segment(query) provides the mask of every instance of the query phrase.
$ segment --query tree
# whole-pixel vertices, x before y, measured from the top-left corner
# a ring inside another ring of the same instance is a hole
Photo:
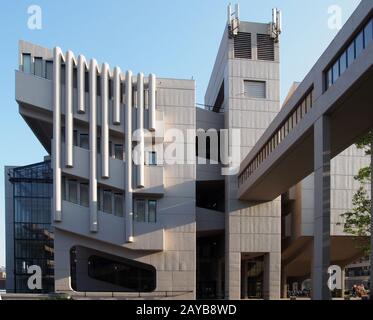
[[[344,232],[357,236],[362,237],[370,236],[371,232],[371,203],[370,196],[368,193],[367,186],[371,181],[371,169],[370,165],[360,169],[358,173],[354,178],[355,180],[359,182],[360,186],[353,196],[352,202],[353,206],[352,210],[341,215],[345,218],[344,228]],[[359,149],[364,151],[365,155],[370,156],[372,151],[371,148],[371,134],[368,133],[356,142],[356,147]],[[359,242],[359,246],[367,253],[369,252],[369,244]]]

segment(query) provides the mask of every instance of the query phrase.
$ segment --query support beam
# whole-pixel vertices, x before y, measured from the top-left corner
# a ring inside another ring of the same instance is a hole
[[[330,149],[330,119],[328,115],[323,115],[314,123],[314,213],[314,242],[313,259],[312,298],[315,300],[330,300],[330,291],[327,285],[328,277],[327,271],[330,264],[330,162],[331,158]]]

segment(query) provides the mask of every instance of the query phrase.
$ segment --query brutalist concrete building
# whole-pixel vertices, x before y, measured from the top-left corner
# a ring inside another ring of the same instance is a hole
[[[291,88],[284,105],[280,107],[280,49],[281,15],[277,9],[273,11],[273,21],[269,24],[240,21],[237,7],[235,12],[228,11],[228,18],[206,93],[203,109],[195,105],[195,80],[168,79],[152,74],[133,73],[59,48],[49,49],[23,41],[19,42],[19,69],[15,72],[16,98],[20,113],[51,157],[42,163],[24,167],[6,167],[7,269],[7,291],[12,292],[32,292],[26,287],[28,266],[41,265],[44,286],[36,292],[56,291],[79,295],[185,299],[206,298],[244,299],[248,298],[279,299],[292,282],[301,282],[312,277],[315,263],[313,259],[314,193],[313,178],[310,171],[294,172],[296,181],[270,176],[274,184],[264,190],[256,179],[264,177],[272,155],[280,152],[317,110],[318,84],[307,85],[308,80],[318,69],[314,68],[302,83]],[[354,246],[352,236],[343,233],[341,214],[351,208],[352,193],[358,188],[353,178],[359,167],[370,162],[354,147],[349,147],[333,159],[331,174],[330,262],[339,263],[342,267],[361,256],[362,252]],[[363,40],[363,49],[371,50],[373,27],[371,15],[373,5],[370,1],[362,3],[337,37],[349,39],[359,30],[367,30]],[[354,44],[354,59],[358,60],[358,40],[352,40]],[[333,42],[324,55],[339,50]],[[338,61],[338,76],[342,77],[341,65]],[[285,156],[278,161],[288,161]]]

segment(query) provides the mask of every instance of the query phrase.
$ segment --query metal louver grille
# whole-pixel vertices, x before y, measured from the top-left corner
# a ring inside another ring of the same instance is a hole
[[[234,54],[235,58],[252,59],[251,35],[251,33],[242,32],[238,32],[238,34],[234,39]]]
[[[246,80],[248,81],[244,81],[244,85],[245,95],[250,98],[263,99],[267,98],[266,97],[266,83],[261,81],[250,81]]]
[[[257,44],[258,60],[263,60],[274,61],[274,39],[269,36],[270,35],[262,34],[257,34]]]

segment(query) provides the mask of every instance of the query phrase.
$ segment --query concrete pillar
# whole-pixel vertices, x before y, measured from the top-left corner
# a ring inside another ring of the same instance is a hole
[[[372,268],[373,260],[373,205],[371,205],[371,226],[370,231],[371,229],[370,244],[370,300],[373,300],[373,266]],[[373,199],[373,154],[372,152],[371,159],[371,199]],[[372,136],[371,147],[373,151],[373,129],[371,135]]]
[[[282,299],[286,299],[287,297],[287,290],[288,292],[287,283],[287,277],[286,270],[285,266],[282,266],[281,271],[281,297]]]
[[[330,120],[328,116],[324,115],[314,123],[314,214],[314,242],[313,259],[312,298],[315,300],[326,300],[330,299],[330,292],[327,284],[328,276],[327,271],[330,264],[330,162],[331,158],[330,153]]]
[[[243,260],[245,261],[242,261],[242,274],[241,278],[242,292],[242,299],[247,299],[248,297],[248,280],[247,282],[248,265],[247,260]]]
[[[61,156],[61,78],[60,80],[61,72],[61,68],[62,52],[60,48],[56,47],[53,52],[53,57],[54,61],[53,68],[53,132],[52,155],[53,179],[53,218],[55,222],[62,222],[62,183]]]

